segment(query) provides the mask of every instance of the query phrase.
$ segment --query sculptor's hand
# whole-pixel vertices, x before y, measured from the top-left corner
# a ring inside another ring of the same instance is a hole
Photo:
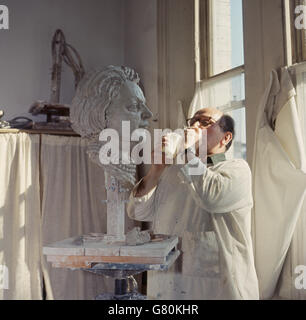
[[[164,170],[170,164],[166,164],[166,156],[164,151],[163,151],[166,146],[168,146],[169,142],[167,136],[163,136],[162,139],[162,143],[157,145],[151,153],[151,160],[152,166],[151,168],[152,170],[157,172],[157,173]]]
[[[198,149],[198,145],[200,138],[201,137],[203,133],[202,130],[204,130],[197,127],[191,127],[193,128],[189,128],[185,129],[185,141],[184,148],[187,149],[194,146],[194,145],[196,146],[196,150]]]
[[[165,153],[162,151],[164,147],[168,144],[168,140],[166,136],[162,137],[162,142],[159,146],[158,144],[151,153],[151,162],[152,164],[150,169],[146,176],[143,178],[136,191],[134,195],[136,197],[141,197],[147,194],[158,184],[158,181],[165,168],[168,166],[165,162],[166,160]],[[160,163],[156,163],[156,160],[159,160]]]

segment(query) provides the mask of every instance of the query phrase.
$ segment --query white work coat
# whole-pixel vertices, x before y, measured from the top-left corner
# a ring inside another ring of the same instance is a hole
[[[274,296],[285,259],[302,207],[306,194],[306,161],[302,133],[295,98],[296,93],[287,68],[282,68],[278,74],[274,69],[271,73],[269,83],[258,109],[253,164],[253,188],[255,201],[253,220],[253,238],[256,268],[259,282],[260,295],[261,299],[269,299]]]
[[[192,299],[196,300],[207,299],[258,299],[258,284],[254,264],[251,236],[251,209],[253,205],[251,187],[251,174],[248,164],[241,159],[220,162],[206,169],[203,175],[189,175],[190,163],[183,166],[174,165],[167,167],[160,178],[157,186],[146,195],[138,198],[134,197],[136,186],[131,194],[127,209],[129,217],[136,220],[153,222],[153,229],[156,234],[176,235],[180,237],[182,254],[168,272],[148,272],[148,299]]]

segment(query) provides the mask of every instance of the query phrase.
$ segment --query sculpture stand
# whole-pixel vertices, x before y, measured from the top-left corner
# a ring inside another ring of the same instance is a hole
[[[105,178],[107,193],[107,234],[92,234],[64,240],[47,246],[43,248],[43,254],[47,256],[47,261],[52,263],[52,266],[56,268],[79,269],[89,272],[105,276],[111,277],[115,279],[115,293],[102,293],[95,298],[99,300],[142,300],[147,298],[136,291],[137,287],[130,288],[130,279],[135,284],[136,280],[132,276],[150,270],[157,270],[164,271],[168,270],[177,258],[180,253],[177,249],[178,239],[176,236],[157,235],[152,236],[151,241],[140,245],[131,246],[126,244],[125,225],[125,204],[129,195],[130,190],[123,188],[118,180],[113,177],[106,174]]]
[[[105,182],[107,193],[107,234],[105,239],[114,242],[125,241],[125,204],[128,198],[130,190],[122,187],[120,182],[115,177],[108,175],[105,170]]]
[[[80,237],[67,239],[47,246],[43,248],[43,254],[47,256],[47,261],[52,263],[52,266],[56,268],[64,268],[74,270],[79,269],[101,275],[111,277],[115,279],[115,291],[113,294],[105,293],[98,296],[97,299],[112,299],[131,300],[138,299],[142,300],[146,298],[137,292],[135,287],[132,291],[128,290],[129,286],[128,279],[132,279],[134,275],[150,270],[161,271],[167,271],[176,260],[180,253],[177,249],[178,239],[176,236],[171,236],[155,235],[151,242],[137,246],[127,246],[124,244],[108,244],[103,241],[95,241],[83,243]]]

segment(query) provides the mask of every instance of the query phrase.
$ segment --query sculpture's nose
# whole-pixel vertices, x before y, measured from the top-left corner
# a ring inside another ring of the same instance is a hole
[[[152,118],[153,116],[152,112],[151,112],[145,104],[143,104],[142,115],[142,119],[145,120]]]

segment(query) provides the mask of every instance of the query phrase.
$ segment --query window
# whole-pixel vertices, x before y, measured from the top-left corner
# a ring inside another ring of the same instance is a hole
[[[199,83],[198,90],[200,97],[200,102],[199,107],[216,107],[233,117],[236,123],[236,136],[232,147],[229,152],[232,157],[246,159],[246,135],[245,100],[244,61],[243,30],[243,19],[242,0],[196,0],[196,35],[198,52],[197,71]]]
[[[285,4],[284,6],[285,10],[290,12],[285,12],[289,25],[290,23],[289,32],[290,34],[286,35],[290,37],[290,40],[287,39],[287,46],[291,46],[291,48],[287,48],[288,54],[292,54],[292,62],[293,64],[301,62],[306,60],[306,4],[306,0],[284,0]]]

